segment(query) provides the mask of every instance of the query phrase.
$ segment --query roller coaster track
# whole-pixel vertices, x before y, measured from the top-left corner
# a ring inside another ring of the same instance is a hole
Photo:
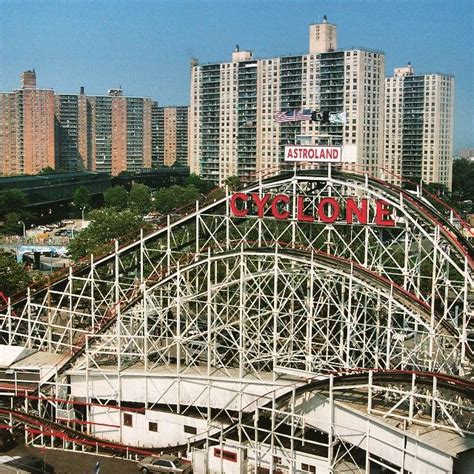
[[[259,258],[271,257],[278,247],[278,258],[293,259],[310,266],[312,262],[345,275],[352,275],[366,283],[366,287],[376,289],[382,294],[392,294],[394,299],[429,325],[436,326],[436,331],[444,335],[459,337],[459,329],[438,313],[434,304],[430,305],[388,278],[354,261],[322,252],[309,246],[292,242],[241,240],[235,242],[229,241],[229,249],[234,242],[239,249],[223,251],[220,245],[202,246],[197,253],[188,253],[157,269],[138,286],[125,290],[121,299],[117,298],[109,309],[103,309],[98,323],[89,329],[89,334],[74,342],[72,355],[68,354],[42,382],[44,388],[52,380],[66,373],[98,338],[112,328],[119,314],[123,314],[141,302],[144,296],[143,289],[148,291],[175,278],[179,267],[179,273],[185,272],[202,263],[206,258],[219,259],[233,259],[244,253]],[[336,184],[367,191],[401,206],[403,210],[421,232],[416,237],[430,235],[426,230],[438,228],[441,235],[449,245],[457,266],[472,270],[474,251],[467,239],[434,207],[428,206],[423,198],[369,176],[332,171],[329,176],[325,170],[284,173],[248,186],[241,191],[249,193],[269,190],[281,184],[288,185],[294,178],[306,183],[331,181]],[[228,198],[224,197],[195,210],[172,222],[170,218],[157,230],[139,239],[117,246],[115,251],[98,257],[91,263],[90,259],[83,260],[69,270],[73,277],[87,276],[93,269],[104,267],[120,255],[128,255],[137,250],[146,242],[152,242],[165,236],[171,229],[197,223],[199,215],[211,216],[218,211],[220,216]],[[115,443],[110,443],[52,421],[22,412],[19,405],[17,410],[1,409],[0,415],[10,416],[19,422],[29,425],[31,434],[42,434],[58,437],[80,444],[99,447],[114,452],[129,450],[143,455],[156,454],[156,450],[144,450]],[[402,371],[374,371],[374,379],[381,383],[406,382],[413,373],[422,380],[436,377],[439,386],[455,390],[473,399],[474,391],[472,382],[454,377],[424,372]],[[70,274],[59,273],[52,276],[46,285],[32,287],[30,297],[37,298],[50,288],[60,288],[69,282]],[[326,387],[327,380],[312,380],[277,398],[278,403],[285,403],[293,394]],[[354,373],[336,373],[335,384],[356,383],[367,377],[366,368]],[[184,445],[156,449],[160,452],[175,452],[187,450],[192,446],[202,446],[204,440],[200,439]],[[198,245],[192,237],[181,241],[173,246],[172,251],[188,251]],[[27,301],[27,293],[12,297],[9,310],[14,314],[17,306]],[[466,359],[474,361],[473,351],[465,339]],[[248,222],[246,218],[234,219],[235,226]],[[225,430],[230,436],[237,427],[236,423]],[[0,313],[8,306],[0,300]],[[37,396],[37,390],[30,391],[31,396]],[[204,230],[200,235],[206,243]],[[50,400],[46,396],[41,395],[41,399]],[[430,240],[435,246],[435,240],[430,236]],[[75,402],[64,400],[66,404]]]
[[[453,247],[459,255],[466,258],[471,269],[474,268],[474,248],[458,229],[451,224],[435,207],[428,208],[426,203],[423,199],[396,186],[376,178],[354,173],[350,173],[333,170],[330,175],[331,179],[349,180],[355,182],[362,187],[373,188],[390,196],[395,202],[399,202],[402,195],[405,205],[421,218],[424,223],[430,226],[439,227],[441,233]],[[306,170],[302,172],[284,172],[277,176],[273,176],[265,179],[259,183],[255,183],[243,189],[242,192],[250,192],[259,190],[260,185],[266,186],[286,180],[288,181],[295,178],[329,178],[326,170]],[[180,212],[191,211],[171,224],[173,226],[178,226],[194,220],[197,214],[204,212],[225,203],[226,197],[208,204],[204,200],[204,206],[197,211],[191,209],[181,208]],[[65,284],[70,276],[63,271],[58,271],[50,277],[46,283],[42,282],[39,286],[31,285],[31,289],[37,294],[51,286]],[[91,269],[89,257],[79,261],[72,268],[72,276],[86,275]],[[140,246],[142,240],[138,239],[119,245],[118,254],[124,254]],[[151,240],[166,232],[169,223],[163,223],[159,228],[143,237],[144,242]],[[94,264],[96,268],[104,264],[114,257],[116,253],[112,251],[95,259]],[[26,301],[28,295],[24,291],[11,296],[12,305],[16,305]],[[187,247],[196,241],[191,239],[174,250]],[[235,222],[245,222],[244,218]],[[0,311],[5,310],[5,306],[1,306]]]
[[[278,257],[285,258],[292,257],[309,264],[313,261],[346,274],[353,272],[355,276],[386,291],[393,291],[394,297],[420,315],[428,323],[431,317],[429,305],[386,278],[363,267],[353,262],[318,251],[310,252],[306,249],[295,249],[288,243],[280,242],[276,244],[283,248]],[[85,340],[77,343],[75,353],[69,358],[65,358],[61,365],[55,367],[47,381],[59,376],[65,372],[83,355],[86,348]],[[274,248],[266,248],[231,251],[213,255],[215,259],[233,258],[238,257],[243,252],[257,256],[272,256],[275,252]],[[117,312],[112,310],[104,317],[96,331],[88,337],[92,339],[104,333],[113,325],[116,319]],[[11,410],[12,415],[17,414],[22,420],[45,423],[52,430],[64,429],[64,426],[24,413],[19,410]],[[186,255],[176,263],[182,273],[201,262],[194,260],[194,255]],[[143,293],[137,293],[121,308],[121,312],[127,311],[141,300]],[[458,386],[472,387],[472,383],[455,378],[437,374],[440,379],[451,382],[455,380]],[[455,334],[455,329],[448,322],[442,321],[443,330],[450,334]],[[66,434],[76,437],[83,434],[68,428]],[[104,444],[102,440],[88,436],[83,439],[95,443],[100,442]],[[174,278],[174,273],[163,276],[163,280]],[[363,375],[351,374],[351,380],[355,380]],[[112,443],[106,443],[111,450],[117,446]],[[391,371],[392,374],[409,373],[407,372]],[[38,390],[30,390],[32,397]],[[183,445],[175,450],[183,450]],[[163,281],[157,275],[157,281]],[[472,359],[472,352],[468,354]],[[319,386],[317,381],[314,386]]]
[[[363,387],[369,372],[372,372],[372,383],[379,385],[402,383],[410,383],[415,375],[417,382],[432,385],[432,381],[436,377],[437,389],[453,391],[472,400],[474,399],[474,383],[468,380],[436,373],[407,370],[360,370],[327,373],[327,378],[314,380],[310,379],[295,386],[294,390],[290,389],[278,397],[258,407],[259,409],[270,408],[274,404],[280,406],[285,403],[289,403],[292,397],[296,397],[317,390],[327,390],[329,386],[329,376],[333,376],[333,387],[349,385],[354,388],[359,383]],[[27,426],[26,431],[32,434],[48,436],[72,442],[114,454],[120,454],[131,453],[144,456],[186,452],[191,448],[199,448],[205,444],[206,439],[196,439],[187,443],[173,446],[166,446],[150,449],[106,441],[44,418],[15,409],[0,408],[0,416],[8,422],[10,418]],[[252,423],[255,411],[246,412],[241,419],[231,424],[222,432],[220,428],[215,430],[215,433],[209,433],[207,437],[220,436],[232,437],[238,429],[239,424]],[[4,428],[12,427],[4,424]]]
[[[291,243],[280,242],[276,243],[284,250],[278,255],[282,258],[295,257],[310,266],[312,259],[316,263],[324,264],[328,268],[334,268],[345,274],[353,273],[357,277],[369,284],[375,284],[381,289],[387,292],[393,291],[393,295],[404,305],[412,310],[428,323],[431,319],[431,309],[426,303],[390,280],[354,262],[319,251],[308,251],[308,249],[295,249]],[[84,339],[77,342],[72,357],[65,359],[61,365],[55,367],[55,371],[51,374],[51,378],[61,375],[71,367],[84,353],[86,349],[86,341]],[[117,314],[116,306],[105,314],[93,333],[89,335],[89,344],[93,343],[93,338],[105,333],[116,321]],[[175,269],[179,266],[181,272],[185,272],[189,269],[200,264],[193,254],[189,254],[182,257],[175,265]],[[122,313],[128,310],[141,301],[143,294],[134,288],[126,299],[125,303],[120,309]],[[274,255],[275,248],[257,248],[242,250],[245,254],[249,254],[257,256]],[[435,322],[440,323],[446,333],[455,336],[457,331],[448,321],[435,314]],[[234,258],[241,255],[241,250],[223,252],[212,256],[217,259]],[[157,275],[154,279],[158,284],[174,278],[175,273],[166,271],[166,275]],[[474,356],[470,347],[466,345],[468,357],[473,360]],[[206,253],[201,251],[201,255]]]

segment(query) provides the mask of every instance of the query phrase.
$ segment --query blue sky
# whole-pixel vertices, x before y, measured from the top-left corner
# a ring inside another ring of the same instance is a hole
[[[443,72],[453,74],[456,80],[455,149],[474,145],[474,99],[473,56],[474,2],[469,0],[239,0],[100,0],[0,0],[0,91],[8,91],[18,87],[21,70],[36,68],[39,87],[54,88],[58,93],[77,92],[82,84],[90,94],[104,94],[108,89],[121,85],[127,95],[151,96],[163,105],[189,104],[189,64],[193,56],[203,63],[229,60],[235,45],[252,50],[257,57],[270,57],[290,53],[305,53],[308,49],[308,25],[328,15],[329,21],[338,25],[338,47],[362,46],[385,51],[386,74],[391,74],[395,67],[411,61],[417,72]]]

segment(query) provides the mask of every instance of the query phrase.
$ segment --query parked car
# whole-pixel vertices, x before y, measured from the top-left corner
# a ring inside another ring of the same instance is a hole
[[[3,464],[14,467],[22,471],[30,473],[44,474],[45,473],[50,474],[54,474],[54,467],[46,463],[42,460],[34,456],[29,456],[17,457],[15,456],[13,460],[8,461]]]
[[[56,237],[57,236],[62,236],[71,237],[73,232],[72,231],[71,229],[62,229],[55,232]]]
[[[154,457],[150,456],[144,458],[138,463],[138,467],[142,474],[155,473],[174,473],[187,474],[192,472],[192,467],[191,462],[183,460],[174,455],[164,455],[159,457]]]

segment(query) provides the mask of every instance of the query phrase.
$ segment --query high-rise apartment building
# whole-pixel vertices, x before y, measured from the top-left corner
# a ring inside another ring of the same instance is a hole
[[[160,107],[154,104],[152,118],[152,141],[153,145],[152,160],[154,165],[172,166],[175,162],[187,167],[188,159],[188,124],[189,106],[178,106]]]
[[[395,69],[393,77],[385,78],[385,89],[384,166],[391,173],[387,178],[398,184],[405,180],[422,181],[426,183],[440,183],[451,189],[452,175],[454,78],[448,75],[436,74],[416,75],[411,64],[405,67]]]
[[[251,51],[242,51],[237,47],[231,62],[201,65],[193,63],[191,69],[190,146],[189,164],[192,172],[199,173],[205,178],[221,183],[229,176],[236,175],[244,178],[256,172],[284,168],[284,146],[293,143],[298,135],[309,137],[313,144],[343,145],[343,160],[374,175],[382,165],[383,148],[382,144],[384,76],[384,54],[376,51],[356,48],[345,50],[337,50],[336,26],[324,19],[322,23],[310,25],[309,54],[284,56],[268,59],[255,59]],[[274,120],[275,112],[308,109],[338,113],[347,112],[346,124],[324,124],[310,121],[278,123]]]
[[[22,73],[22,88],[10,93],[0,93],[0,174],[4,175],[25,174],[35,174],[47,167],[55,168],[54,114],[54,91],[46,89],[37,89],[36,84],[36,75],[34,70]]]
[[[122,89],[110,89],[107,96],[86,96],[82,87],[80,94],[56,94],[55,103],[56,127],[56,155],[58,166],[61,170],[70,171],[85,169],[101,172],[107,172],[116,175],[123,171],[138,171],[143,168],[150,168],[152,161],[152,102],[150,98],[124,96]]]

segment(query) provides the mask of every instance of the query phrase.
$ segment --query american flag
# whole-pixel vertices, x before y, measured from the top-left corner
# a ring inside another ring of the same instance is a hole
[[[306,121],[311,120],[311,113],[312,113],[311,109],[306,109],[302,110],[281,111],[274,114],[273,118],[276,122],[280,123],[289,122]]]

